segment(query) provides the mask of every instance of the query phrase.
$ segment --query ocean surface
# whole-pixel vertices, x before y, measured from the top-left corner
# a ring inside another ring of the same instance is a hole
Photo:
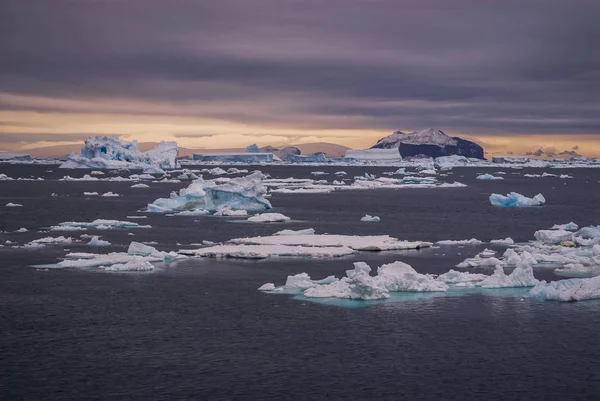
[[[346,191],[323,194],[274,194],[270,199],[276,211],[292,217],[291,223],[253,224],[213,216],[177,217],[149,214],[147,219],[130,221],[151,225],[153,229],[91,231],[114,244],[107,248],[91,248],[84,243],[33,250],[0,247],[0,398],[4,400],[173,400],[231,400],[290,399],[294,400],[505,399],[597,399],[600,392],[600,313],[600,301],[573,303],[540,302],[527,298],[527,290],[466,291],[459,294],[407,294],[386,302],[342,301],[308,301],[295,296],[260,293],[256,288],[269,281],[281,286],[288,275],[305,272],[314,278],[341,276],[357,261],[365,261],[374,267],[401,259],[421,273],[442,273],[487,247],[502,252],[506,248],[487,245],[442,247],[418,251],[363,253],[328,261],[293,258],[256,261],[191,259],[145,272],[107,272],[96,269],[35,269],[32,265],[57,263],[66,252],[94,252],[125,251],[131,241],[154,241],[159,250],[178,250],[206,240],[218,242],[242,236],[269,235],[282,229],[314,228],[319,233],[368,235],[386,234],[403,239],[430,241],[477,238],[483,241],[511,237],[516,241],[529,241],[536,230],[573,221],[581,226],[600,223],[600,169],[551,170],[556,174],[571,174],[573,179],[522,177],[527,173],[542,174],[540,169],[507,170],[503,181],[478,181],[475,175],[502,169],[455,169],[443,180],[467,183],[467,188]],[[64,221],[89,221],[99,218],[125,220],[156,199],[190,183],[148,183],[150,188],[131,189],[132,182],[72,182],[56,180],[68,174],[77,178],[90,171],[58,170],[58,166],[0,165],[0,172],[12,177],[43,177],[45,181],[0,181],[0,243],[10,240],[19,245],[51,234],[37,232]],[[313,178],[311,171],[329,172],[317,179],[335,180],[334,172],[344,170],[351,177],[368,173],[379,175],[396,168],[366,167],[335,167],[253,166],[276,178]],[[548,201],[542,208],[505,209],[489,206],[488,195],[512,191],[531,196],[541,192]],[[83,197],[83,191],[120,193],[118,198]],[[535,270],[536,278],[550,280],[562,279],[548,270]],[[360,223],[363,214],[379,215],[381,223]],[[23,204],[22,208],[3,207],[8,202]],[[51,233],[70,236],[82,233]],[[30,231],[16,233],[22,226]]]

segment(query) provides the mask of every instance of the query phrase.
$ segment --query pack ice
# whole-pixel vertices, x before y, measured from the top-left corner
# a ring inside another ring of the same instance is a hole
[[[162,141],[153,148],[145,152],[139,150],[137,141],[128,142],[117,137],[99,136],[87,138],[79,156],[74,155],[70,155],[67,161],[60,166],[60,168],[120,169],[121,168],[136,169],[142,169],[147,172],[158,173],[164,173],[164,169],[170,169],[178,167],[177,159],[178,153],[178,148],[176,142],[168,142]]]
[[[266,189],[263,183],[263,175],[259,171],[244,177],[205,180],[200,178],[192,182],[187,188],[181,189],[179,193],[173,192],[169,198],[160,198],[148,205],[147,211],[160,213],[189,210],[205,210],[213,212],[225,209],[233,210],[261,211],[273,208],[270,203],[265,197]]]

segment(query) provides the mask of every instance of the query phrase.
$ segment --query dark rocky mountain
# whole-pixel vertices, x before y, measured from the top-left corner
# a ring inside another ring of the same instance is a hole
[[[390,135],[379,140],[372,148],[380,148],[385,149],[398,148],[402,157],[411,157],[420,156],[437,158],[441,156],[458,155],[473,158],[484,159],[484,151],[481,146],[473,142],[457,137],[450,137],[440,130],[432,129],[427,129],[422,131],[407,134],[400,131],[396,131]]]

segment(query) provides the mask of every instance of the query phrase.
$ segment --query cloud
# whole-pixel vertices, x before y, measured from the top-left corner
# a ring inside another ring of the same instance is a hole
[[[48,142],[77,142],[85,140],[90,136],[97,135],[90,133],[48,133],[0,133],[0,142],[7,144],[30,143],[47,141]],[[117,136],[115,135],[106,135],[109,136]]]
[[[433,126],[452,133],[502,135],[562,133],[600,135],[600,53],[594,51],[600,32],[595,16],[600,14],[600,3],[594,0],[581,0],[569,5],[562,0],[501,1],[459,0],[450,3],[445,0],[331,0],[327,1],[223,0],[217,2],[134,0],[96,2],[61,0],[4,0],[1,16],[0,110],[48,113],[120,115],[163,117],[163,121],[185,118],[210,119],[253,126],[300,130],[413,130]],[[225,127],[215,135],[229,132]]]

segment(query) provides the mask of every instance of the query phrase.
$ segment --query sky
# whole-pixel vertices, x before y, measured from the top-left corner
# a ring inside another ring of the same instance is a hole
[[[318,142],[329,142],[364,149],[395,130],[410,132],[431,127],[480,143],[489,154],[533,152],[539,149],[555,152],[574,150],[584,155],[600,156],[600,1],[594,0],[217,0],[0,0],[0,150],[16,150],[83,141],[88,135],[107,134],[142,141],[175,140],[182,146],[197,148],[224,148]]]

